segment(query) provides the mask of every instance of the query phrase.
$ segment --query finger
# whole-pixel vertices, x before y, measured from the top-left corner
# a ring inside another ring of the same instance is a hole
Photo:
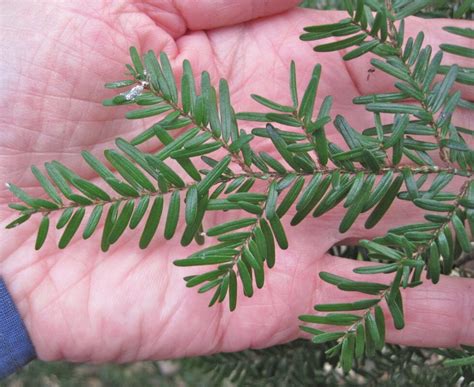
[[[443,276],[437,285],[434,285],[428,280],[416,288],[402,290],[405,316],[405,327],[401,330],[395,329],[388,309],[384,301],[381,303],[386,319],[386,342],[404,345],[427,347],[454,347],[463,344],[474,345],[474,303],[471,296],[474,289],[473,280]],[[321,269],[337,275],[363,281],[370,281],[384,283],[389,283],[391,276],[387,275],[358,275],[353,273],[354,268],[371,264],[326,255],[321,262]],[[328,284],[318,279],[320,283],[314,295],[314,303],[325,303],[352,302],[369,296],[359,293],[342,291],[333,285]],[[310,313],[315,313],[313,309]]]
[[[274,0],[270,1],[258,0],[227,0],[223,1],[207,0],[192,1],[186,0],[176,0],[175,5],[182,17],[185,21],[188,29],[193,30],[201,30],[233,25],[254,19],[272,15],[283,12],[297,5],[301,1],[297,0]]]
[[[379,223],[368,229],[365,224],[370,215],[378,207],[376,206],[359,216],[354,224],[346,234],[340,234],[340,239],[345,243],[349,240],[371,239],[385,235],[391,229],[406,225],[418,223],[428,223],[424,216],[433,212],[419,208],[410,200],[403,200],[396,198],[388,210],[383,216]],[[458,194],[461,190],[467,179],[463,177],[456,176],[443,191]],[[434,179],[434,176],[428,178],[426,182],[418,188],[420,192],[428,191]],[[341,220],[347,210],[340,206],[334,211],[340,211],[338,214]],[[405,185],[402,185],[398,192],[404,192],[407,190]],[[416,175],[414,179],[418,179],[421,175]],[[377,182],[374,187],[379,184]]]
[[[465,20],[439,19],[426,19],[414,17],[406,18],[405,35],[405,43],[409,37],[415,38],[419,32],[425,32],[423,47],[430,45],[432,48],[432,57],[440,50],[439,45],[446,43],[468,47],[472,47],[472,43],[468,38],[452,34],[442,30],[446,26],[453,26],[463,28],[467,28],[471,26],[470,21]],[[372,55],[365,55],[357,59],[347,62],[347,67],[350,74],[359,90],[361,95],[384,92],[391,90],[396,90],[393,85],[395,79],[377,70],[369,77],[367,77],[369,69],[374,69],[370,62]],[[471,59],[447,53],[443,53],[442,65],[448,65],[457,64],[463,67],[467,67],[471,66]],[[470,100],[474,99],[474,92],[472,88],[464,85],[457,84],[456,87],[461,90],[464,98]],[[352,50],[351,48],[345,50],[346,52]]]

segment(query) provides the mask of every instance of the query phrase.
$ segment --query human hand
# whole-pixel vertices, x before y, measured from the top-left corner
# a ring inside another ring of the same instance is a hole
[[[188,58],[197,73],[208,69],[214,82],[221,76],[229,81],[234,106],[240,111],[253,110],[257,107],[248,97],[252,92],[282,101],[288,100],[288,70],[291,59],[295,60],[302,90],[316,61],[324,68],[317,103],[328,94],[336,96],[332,115],[344,113],[357,129],[372,126],[372,117],[363,108],[350,105],[354,96],[388,89],[389,80],[376,73],[366,80],[369,65],[366,59],[344,64],[339,53],[314,54],[309,45],[297,40],[303,26],[338,21],[343,15],[336,12],[316,12],[297,9],[273,16],[269,16],[292,6],[288,1],[261,2],[235,0],[219,5],[210,0],[197,2],[161,0],[152,4],[137,2],[107,5],[93,1],[41,4],[30,2],[16,3],[2,9],[2,98],[1,113],[3,128],[0,144],[0,179],[26,187],[33,193],[39,192],[28,166],[55,159],[73,167],[82,176],[91,178],[92,174],[81,160],[80,150],[87,149],[98,155],[105,149],[113,147],[113,139],[119,136],[129,139],[148,127],[142,122],[128,122],[122,119],[127,108],[103,108],[100,102],[111,94],[102,87],[104,82],[119,78],[128,59],[128,47],[135,44],[143,53],[150,49],[167,52],[178,68],[183,59]],[[64,251],[58,250],[53,231],[40,253],[33,250],[36,224],[28,222],[19,229],[1,234],[0,270],[18,306],[40,358],[47,360],[65,359],[77,361],[128,361],[177,357],[269,346],[299,337],[297,316],[309,312],[314,304],[351,297],[318,280],[317,272],[326,271],[350,277],[354,262],[330,256],[325,252],[334,244],[375,235],[358,225],[342,236],[337,230],[343,209],[337,209],[329,214],[288,230],[290,250],[278,251],[276,267],[266,273],[266,285],[250,299],[239,296],[237,311],[230,313],[225,304],[207,308],[208,297],[186,288],[182,277],[196,272],[173,266],[172,260],[187,256],[194,248],[183,248],[157,237],[145,252],[138,249],[139,232],[131,232],[104,254],[97,236],[86,242],[77,239]],[[445,277],[436,287],[429,284],[406,292],[406,329],[397,332],[389,323],[387,337],[390,342],[424,346],[449,346],[474,343],[472,284],[466,280]],[[399,205],[375,233],[417,218],[410,208]],[[14,217],[5,204],[13,198],[3,187],[0,196],[2,225],[7,224]],[[408,25],[411,34],[427,25],[439,31],[443,23],[416,20]],[[433,46],[447,39],[433,32]],[[429,328],[434,321],[438,330],[435,338]],[[472,118],[465,114],[459,117],[461,125]],[[206,226],[216,220],[206,218]],[[223,24],[231,27],[214,30]]]

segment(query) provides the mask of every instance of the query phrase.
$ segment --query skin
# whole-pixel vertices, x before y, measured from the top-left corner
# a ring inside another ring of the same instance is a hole
[[[128,47],[135,44],[142,53],[150,49],[168,52],[179,76],[182,59],[190,59],[196,75],[207,69],[215,84],[221,76],[229,81],[233,103],[237,111],[260,109],[249,97],[252,92],[289,104],[288,71],[291,58],[297,63],[300,98],[316,61],[324,66],[316,105],[329,93],[335,97],[332,115],[344,113],[354,127],[360,129],[373,125],[371,116],[362,107],[351,105],[353,96],[389,89],[392,81],[376,70],[367,81],[368,57],[344,64],[340,53],[314,54],[310,44],[299,41],[298,36],[304,26],[334,22],[345,16],[341,13],[290,9],[297,1],[274,1],[230,0],[225,2],[197,1],[100,2],[92,1],[70,2],[12,2],[1,9],[2,61],[0,74],[2,87],[0,110],[2,133],[0,137],[0,182],[12,181],[34,195],[41,192],[28,167],[56,159],[72,167],[85,178],[95,178],[78,154],[84,148],[99,156],[119,136],[129,139],[148,127],[150,121],[126,121],[123,117],[128,107],[104,108],[100,101],[113,95],[102,84],[123,78],[123,64],[129,62]],[[326,252],[334,244],[347,243],[381,234],[390,227],[421,219],[422,213],[397,201],[384,222],[371,231],[363,229],[364,216],[348,233],[341,235],[337,230],[344,209],[338,208],[325,216],[288,230],[290,250],[277,252],[277,265],[266,273],[266,285],[250,299],[239,293],[238,309],[230,314],[226,304],[206,308],[211,295],[198,295],[194,289],[187,289],[182,277],[200,272],[198,268],[177,268],[171,262],[196,250],[196,246],[181,248],[178,241],[166,242],[158,236],[144,252],[137,247],[142,225],[136,232],[128,232],[105,254],[100,251],[100,232],[85,243],[77,236],[65,251],[56,248],[60,235],[53,227],[41,252],[34,251],[34,241],[39,219],[31,220],[17,229],[0,233],[0,271],[20,311],[40,359],[103,362],[171,358],[270,346],[300,337],[297,315],[311,312],[314,304],[359,299],[360,295],[341,292],[320,280],[316,273],[326,271],[363,280],[364,276],[352,274],[355,262],[330,256]],[[443,277],[436,287],[427,282],[423,286],[404,292],[407,326],[403,331],[396,331],[388,317],[387,340],[393,343],[422,346],[454,346],[474,343],[474,312],[472,280]],[[429,28],[428,43],[436,47],[443,41],[466,43],[463,39],[444,34],[440,29],[446,22],[410,19],[407,24],[408,36]],[[3,186],[0,190],[0,216],[2,228],[15,217],[5,205],[14,198]],[[472,113],[462,112],[455,119],[466,128],[472,122]],[[327,132],[332,141],[340,141],[331,126]],[[215,223],[217,218],[210,216],[204,221],[207,228]],[[156,150],[159,144],[151,143],[142,149]],[[474,95],[463,89],[463,97],[472,100]],[[258,149],[268,149],[268,143],[257,142]],[[377,280],[387,282],[391,276],[381,276]],[[468,25],[449,20],[449,25]],[[446,55],[447,64],[455,59]]]

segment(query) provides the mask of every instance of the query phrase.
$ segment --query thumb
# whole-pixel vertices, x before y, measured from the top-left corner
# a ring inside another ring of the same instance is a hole
[[[258,18],[272,15],[283,12],[297,5],[301,1],[297,0],[273,0],[271,1],[263,0],[193,0],[176,0],[175,5],[182,17],[185,21],[188,29],[193,30],[198,30],[209,29],[237,24]]]
[[[174,66],[179,75],[181,60],[188,59],[194,65],[198,75],[203,70],[209,71],[213,78],[218,72],[213,64],[215,53],[212,46],[212,40],[203,30],[207,30],[231,26],[284,12],[298,5],[301,0],[174,0],[172,6],[166,7],[162,5],[163,0],[154,0],[145,4],[140,4],[136,6],[160,28],[166,32],[165,36],[174,38],[164,40],[160,34],[143,34],[141,40],[140,49],[143,53],[150,49],[157,51],[164,51],[174,59],[178,66]],[[234,31],[233,36],[237,38],[239,37]]]

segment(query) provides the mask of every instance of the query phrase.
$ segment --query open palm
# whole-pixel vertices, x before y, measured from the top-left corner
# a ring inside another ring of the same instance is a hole
[[[221,6],[212,1],[157,0],[153,2],[108,2],[85,1],[68,4],[61,2],[35,3],[28,1],[6,7],[1,12],[2,86],[0,156],[0,180],[14,182],[34,194],[40,191],[28,168],[54,159],[74,168],[82,177],[93,177],[78,153],[85,148],[99,156],[119,136],[130,139],[148,127],[148,122],[126,121],[123,117],[127,108],[103,108],[100,102],[111,94],[102,87],[105,82],[120,78],[132,44],[143,52],[150,49],[167,52],[175,64],[177,73],[182,59],[190,59],[196,73],[207,69],[215,82],[222,76],[229,81],[234,106],[240,111],[259,109],[248,97],[253,92],[283,102],[289,102],[288,73],[290,60],[295,60],[302,90],[316,61],[324,66],[317,104],[328,94],[335,96],[334,114],[344,113],[356,129],[371,125],[371,114],[350,104],[353,96],[386,88],[387,80],[377,72],[367,81],[368,62],[364,59],[349,65],[344,64],[338,52],[316,57],[307,43],[298,42],[298,34],[305,25],[336,21],[342,14],[293,10],[273,16],[291,6],[288,1],[260,2],[232,0]],[[100,240],[97,236],[84,243],[78,236],[64,252],[56,248],[58,236],[52,231],[40,253],[33,250],[37,224],[30,222],[13,231],[1,234],[0,271],[15,299],[40,357],[48,360],[64,358],[79,361],[125,361],[166,358],[267,346],[298,338],[297,315],[309,312],[315,303],[347,296],[318,281],[317,273],[324,269],[349,275],[353,263],[325,254],[331,246],[344,240],[371,236],[358,225],[344,237],[336,231],[342,210],[336,210],[328,215],[289,231],[290,251],[278,251],[276,267],[266,273],[266,285],[249,300],[240,295],[237,311],[230,313],[225,304],[207,308],[209,298],[186,288],[182,277],[196,272],[174,267],[171,261],[187,256],[195,247],[185,248],[157,237],[144,252],[137,247],[140,230],[129,232],[105,254],[100,251]],[[388,340],[420,345],[451,345],[473,342],[473,330],[467,325],[464,332],[457,332],[452,326],[462,326],[456,313],[462,306],[449,303],[454,292],[469,291],[469,283],[446,278],[435,289],[427,285],[408,294],[407,318],[412,322],[403,334],[389,330]],[[446,333],[435,339],[420,335],[424,322],[441,310],[445,314],[441,327]],[[377,233],[416,216],[400,205],[392,214],[391,221],[378,229]],[[12,215],[5,204],[13,198],[2,186],[0,193],[0,210],[2,225],[11,221]],[[452,319],[446,312],[447,307],[455,313]],[[214,219],[206,218],[205,225],[211,225]]]

